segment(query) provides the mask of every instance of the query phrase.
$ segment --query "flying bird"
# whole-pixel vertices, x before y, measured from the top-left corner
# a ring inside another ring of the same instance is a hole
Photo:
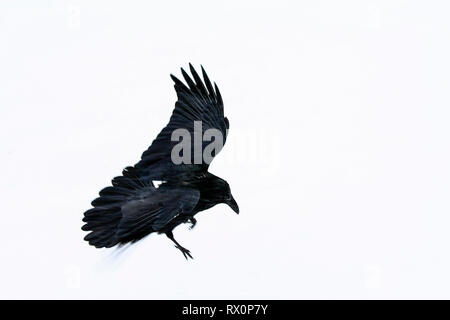
[[[112,185],[101,190],[98,197],[91,203],[93,207],[84,213],[82,230],[90,232],[84,239],[97,248],[109,248],[118,244],[133,243],[152,233],[165,234],[183,254],[186,259],[192,258],[191,252],[176,241],[173,234],[173,229],[183,223],[190,223],[192,229],[196,223],[195,214],[221,203],[229,205],[234,212],[239,213],[239,208],[231,193],[229,185],[226,181],[208,172],[209,162],[220,151],[220,147],[212,150],[210,160],[203,156],[208,147],[208,139],[202,139],[199,145],[189,148],[183,149],[183,158],[188,161],[174,161],[174,147],[181,142],[173,138],[174,132],[188,133],[192,135],[194,142],[199,142],[196,134],[206,137],[208,132],[215,130],[214,142],[225,144],[230,122],[224,115],[223,100],[216,84],[212,84],[202,66],[203,81],[190,63],[191,78],[181,67],[181,72],[186,84],[171,74],[177,96],[177,100],[169,122],[158,135],[136,164],[125,168],[121,175],[112,179]],[[161,185],[156,185],[156,181],[161,181]],[[219,137],[224,141],[216,141]]]

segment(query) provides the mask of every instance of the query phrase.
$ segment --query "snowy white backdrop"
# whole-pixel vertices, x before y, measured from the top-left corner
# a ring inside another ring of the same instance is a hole
[[[1,167],[0,298],[420,298],[450,298],[449,211],[450,173],[449,124],[450,23],[448,19],[449,4],[444,1],[126,1],[6,1],[0,3],[0,97]],[[209,169],[229,182],[242,214],[236,215],[224,204],[198,215],[198,225],[190,232],[187,225],[175,229],[176,238],[191,251],[195,260],[187,261],[166,237],[152,235],[127,250],[96,250],[82,240],[81,218],[93,197],[128,165],[134,164],[168,120],[176,99],[169,73],[180,75],[179,67],[187,67],[188,62],[203,66],[221,88],[230,125],[229,141]]]

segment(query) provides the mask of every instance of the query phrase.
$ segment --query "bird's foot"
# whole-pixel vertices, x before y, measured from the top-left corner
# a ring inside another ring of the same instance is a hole
[[[188,257],[192,259],[193,259],[192,255],[191,255],[189,250],[181,246],[175,239],[171,230],[166,232],[167,237],[173,241],[175,245],[175,247],[181,251],[186,259],[187,261],[188,259]]]
[[[194,228],[197,222],[197,221],[196,219],[192,217],[192,218],[189,219],[189,220],[191,224],[192,225],[188,228],[191,230]]]
[[[177,245],[175,245],[176,248],[180,250],[186,259],[187,261],[188,259],[188,257],[192,259],[193,259],[192,255],[191,255],[189,250],[181,246]]]

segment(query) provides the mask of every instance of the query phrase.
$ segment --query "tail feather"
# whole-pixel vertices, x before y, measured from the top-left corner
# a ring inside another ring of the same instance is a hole
[[[91,231],[84,239],[97,248],[106,247],[111,247],[123,241],[117,235],[117,230],[122,217],[122,205],[135,196],[144,188],[150,188],[154,187],[152,182],[143,180],[136,169],[132,167],[128,167],[123,170],[122,176],[116,177],[112,180],[112,185],[100,190],[99,197],[91,202],[93,207],[85,212],[83,220],[86,224],[82,226],[82,230],[87,231]]]

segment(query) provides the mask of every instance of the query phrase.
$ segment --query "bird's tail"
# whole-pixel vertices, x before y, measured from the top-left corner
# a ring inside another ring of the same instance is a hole
[[[145,187],[153,186],[151,181],[142,182],[134,167],[128,167],[123,170],[123,176],[118,176],[112,180],[112,186],[107,187],[100,191],[99,197],[92,201],[93,208],[85,211],[83,221],[87,223],[81,227],[83,231],[91,231],[84,239],[97,248],[105,247],[107,248],[112,247],[122,241],[117,236],[117,229],[122,217],[121,209],[123,204],[139,190]]]
[[[109,248],[115,245],[119,242],[116,236],[115,236],[118,225],[122,216],[120,207],[95,207],[85,212],[83,220],[86,224],[81,229],[85,231],[92,231],[83,238],[90,243],[89,244],[99,248],[105,247]]]

